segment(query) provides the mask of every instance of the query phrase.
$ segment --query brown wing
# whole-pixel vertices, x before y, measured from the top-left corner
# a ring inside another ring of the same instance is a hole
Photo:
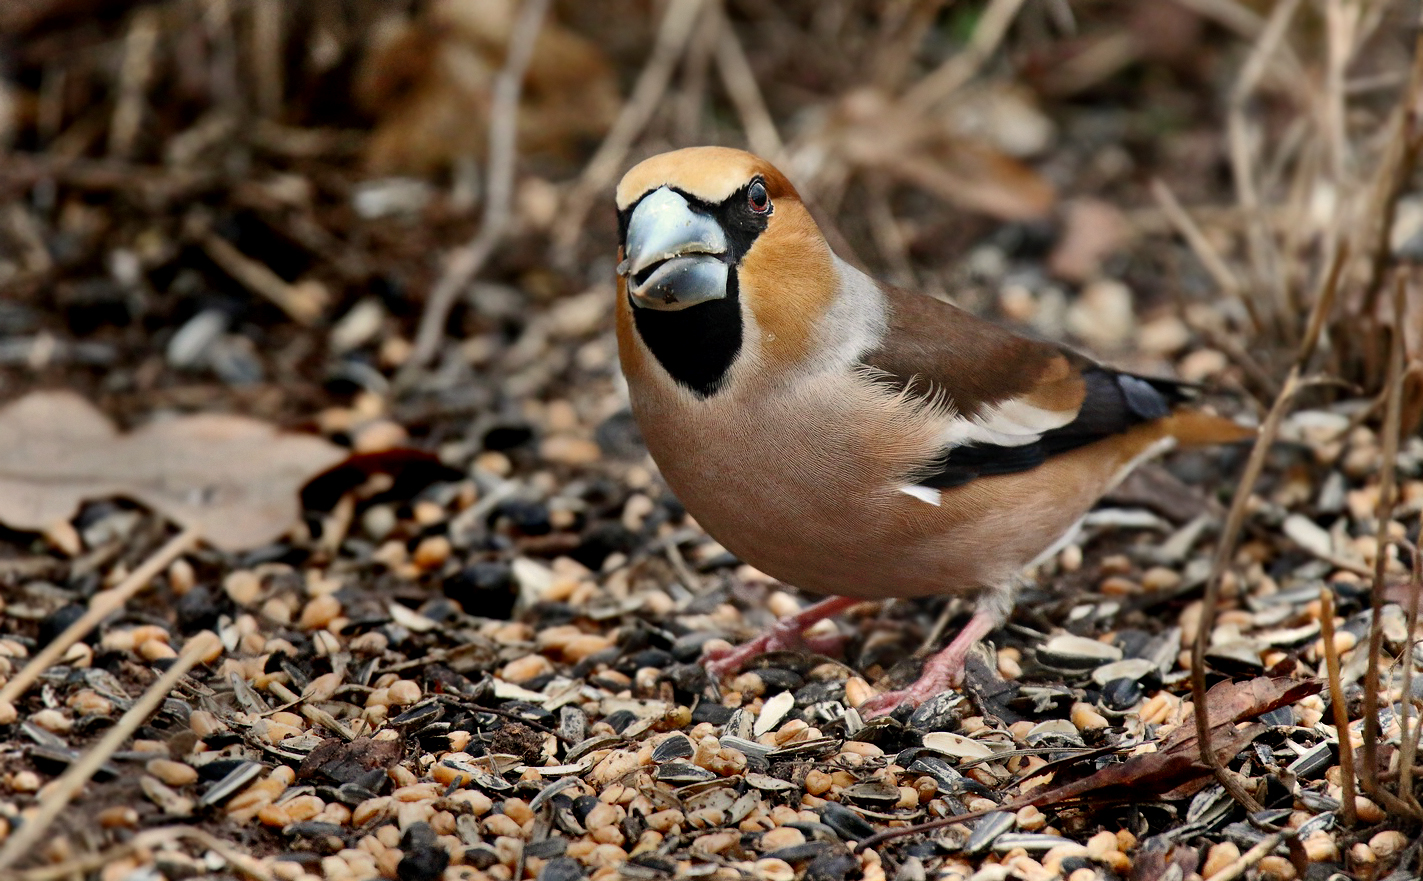
[[[882,381],[925,397],[943,394],[954,407],[955,415],[945,430],[945,444],[938,458],[927,464],[920,485],[935,487],[959,486],[978,477],[1030,470],[1053,456],[1170,415],[1173,407],[1192,396],[1191,387],[1168,380],[1141,377],[1107,368],[1083,356],[1050,343],[1029,339],[943,302],[903,290],[886,290],[889,309],[888,331],[879,348],[863,360],[878,371]]]

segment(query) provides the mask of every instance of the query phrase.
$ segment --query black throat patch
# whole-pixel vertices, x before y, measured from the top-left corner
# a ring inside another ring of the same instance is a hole
[[[722,202],[714,204],[703,201],[680,189],[672,188],[696,209],[714,216],[727,236],[729,269],[726,296],[676,311],[641,308],[631,303],[635,326],[643,341],[673,379],[702,398],[716,394],[742,347],[743,331],[739,295],[738,268],[741,260],[767,226],[770,212],[758,213],[747,207],[748,183]],[[618,214],[620,244],[627,242],[627,226],[636,204]]]
[[[673,379],[705,399],[717,391],[740,350],[743,336],[737,273],[734,267],[728,275],[727,296],[676,311],[669,311],[632,307],[635,326],[644,343]]]

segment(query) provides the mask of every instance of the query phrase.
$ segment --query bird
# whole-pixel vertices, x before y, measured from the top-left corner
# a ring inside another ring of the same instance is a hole
[[[952,595],[974,599],[974,614],[946,647],[928,659],[917,682],[879,695],[859,708],[867,717],[918,704],[961,683],[968,651],[1011,615],[1020,572],[1065,547],[1090,509],[1138,464],[1173,447],[1235,442],[1254,436],[1254,429],[1186,404],[1198,394],[1189,384],[1119,371],[1053,342],[1029,338],[932,296],[879,282],[835,254],[791,181],[767,160],[738,149],[704,145],[654,155],[628,170],[615,190],[618,233],[616,335],[632,413],[664,481],[697,523],[736,557],[782,582],[825,597],[738,647],[710,651],[702,659],[713,676],[733,674],[761,653],[800,646],[806,628],[866,600]]]

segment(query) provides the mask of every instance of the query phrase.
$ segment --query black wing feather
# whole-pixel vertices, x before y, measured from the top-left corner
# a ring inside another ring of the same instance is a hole
[[[947,449],[931,466],[930,473],[917,481],[919,485],[941,489],[964,485],[977,478],[1026,471],[1040,466],[1050,458],[1112,435],[1124,432],[1137,425],[1167,416],[1174,406],[1194,397],[1194,386],[1169,380],[1137,376],[1103,367],[1092,367],[1082,372],[1087,390],[1077,418],[1066,425],[1046,432],[1035,442],[1019,446],[1006,446],[987,444],[968,444]]]

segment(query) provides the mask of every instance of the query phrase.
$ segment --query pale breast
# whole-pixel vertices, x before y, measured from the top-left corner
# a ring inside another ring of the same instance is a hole
[[[662,387],[631,387],[634,409],[650,449],[671,489],[708,532],[740,558],[781,580],[812,591],[865,596],[914,595],[944,591],[946,581],[979,583],[958,553],[944,553],[941,542],[961,515],[952,508],[930,506],[899,491],[912,471],[936,450],[936,421],[867,380],[852,374],[844,377],[820,376],[791,387],[758,389],[737,399],[716,395],[697,401]]]

